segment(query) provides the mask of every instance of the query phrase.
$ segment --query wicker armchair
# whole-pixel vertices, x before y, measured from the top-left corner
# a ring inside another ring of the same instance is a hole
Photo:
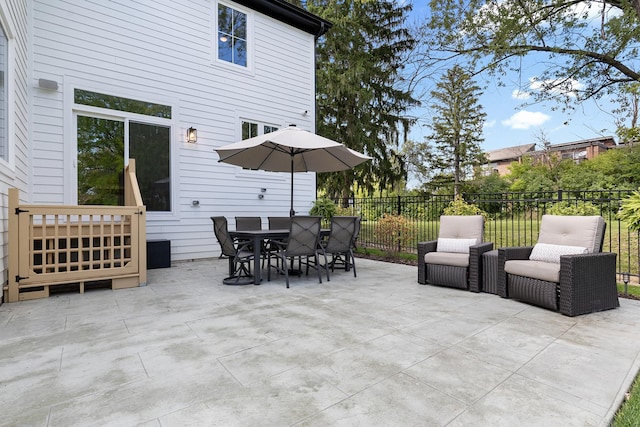
[[[541,222],[538,242],[535,246],[500,248],[498,258],[498,294],[505,298],[512,298],[556,311],[568,316],[574,316],[619,307],[616,283],[616,253],[601,253],[606,223],[601,216],[566,216],[544,215]]]
[[[482,254],[494,248],[492,243],[482,243],[484,228],[484,218],[478,214],[474,216],[441,216],[438,240],[418,243],[418,283],[423,284],[435,284],[480,292],[482,281]]]

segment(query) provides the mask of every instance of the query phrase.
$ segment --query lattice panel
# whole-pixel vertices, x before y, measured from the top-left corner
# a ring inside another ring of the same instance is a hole
[[[106,270],[122,268],[132,261],[131,215],[79,215],[57,214],[55,215],[31,215],[29,230],[31,244],[29,257],[30,261],[30,269],[36,274],[47,274],[80,271]]]

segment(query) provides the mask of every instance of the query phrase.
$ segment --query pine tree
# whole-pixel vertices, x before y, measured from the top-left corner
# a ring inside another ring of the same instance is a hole
[[[441,172],[453,174],[454,182],[454,195],[460,194],[461,180],[470,174],[473,166],[480,165],[483,159],[483,153],[480,145],[483,140],[482,135],[482,128],[486,115],[479,103],[480,89],[473,80],[460,66],[456,65],[445,73],[437,84],[436,89],[430,93],[434,100],[430,107],[433,111],[433,119],[430,127],[433,132],[429,137],[431,141],[431,152],[433,167]]]
[[[329,32],[318,40],[316,58],[316,82],[317,104],[316,130],[318,134],[343,143],[348,147],[371,156],[373,160],[348,171],[318,175],[318,188],[324,190],[329,197],[352,197],[353,186],[368,191],[378,188],[386,188],[404,180],[406,175],[402,157],[399,153],[400,142],[405,139],[412,121],[405,116],[408,109],[417,104],[400,77],[407,53],[414,47],[415,41],[404,25],[411,6],[400,6],[393,1],[341,0],[308,0],[305,5],[309,11],[330,21],[333,25]]]

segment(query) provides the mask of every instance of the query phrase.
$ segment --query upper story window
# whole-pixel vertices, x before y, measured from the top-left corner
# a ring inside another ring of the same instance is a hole
[[[247,14],[223,4],[218,4],[217,27],[218,59],[224,61],[244,67],[247,67],[247,53],[248,49],[247,24]]]
[[[8,66],[8,39],[1,25],[0,28],[0,158],[8,162],[9,151],[8,146],[9,142],[8,133],[8,111],[9,107],[8,102],[8,95],[7,91],[9,67]]]
[[[242,127],[241,131],[243,140],[260,135],[270,133],[278,130],[278,127],[268,124],[242,120]]]

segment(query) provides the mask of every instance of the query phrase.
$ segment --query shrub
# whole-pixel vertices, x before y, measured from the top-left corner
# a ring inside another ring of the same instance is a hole
[[[320,198],[315,201],[313,206],[310,210],[310,215],[321,216],[324,225],[331,223],[331,218],[336,214],[337,208],[336,204],[331,200],[327,198]]]
[[[403,246],[404,248],[410,240],[412,235],[412,228],[408,220],[404,217],[400,215],[386,215],[379,219],[375,227],[375,231],[376,240],[380,243],[382,247],[389,255],[394,256],[398,254]]]
[[[621,220],[626,222],[629,228],[634,231],[640,231],[640,191],[634,191],[630,196],[622,200],[621,206],[619,211],[618,216]]]
[[[451,201],[443,211],[443,215],[462,215],[466,216],[477,215],[482,215],[485,220],[486,221],[490,219],[488,214],[476,205],[468,203],[459,195],[452,201]]]
[[[589,202],[586,202],[579,205],[573,205],[568,202],[559,202],[554,204],[545,212],[553,215],[565,215],[582,216],[586,216],[599,215],[600,213],[598,207]]]

